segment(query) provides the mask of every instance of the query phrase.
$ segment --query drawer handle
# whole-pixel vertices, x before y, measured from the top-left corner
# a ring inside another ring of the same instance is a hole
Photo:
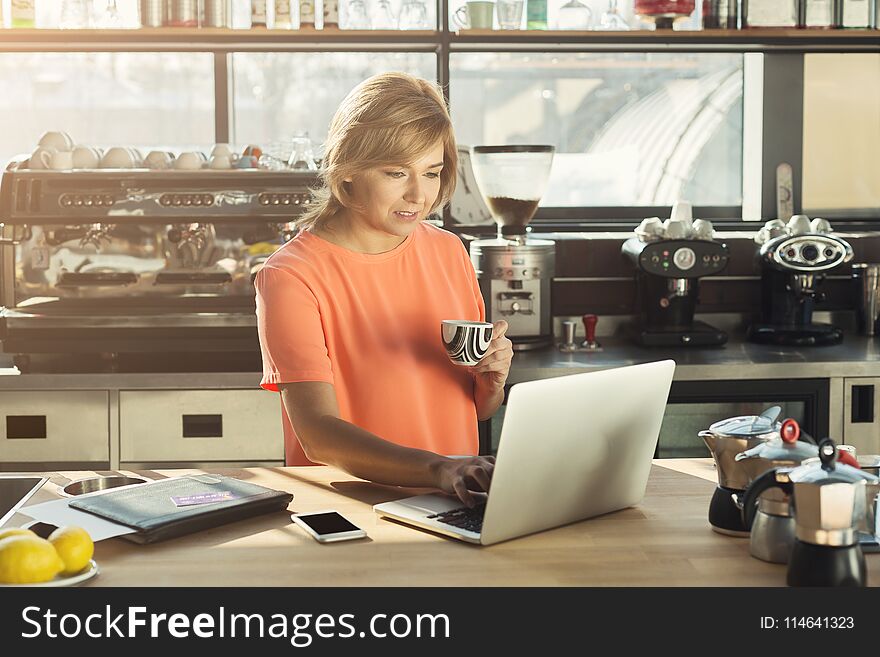
[[[188,438],[223,437],[223,423],[221,414],[184,414],[182,417],[183,437]]]
[[[874,423],[874,385],[852,385],[852,392],[851,423]]]
[[[45,415],[36,415],[34,416],[6,416],[6,439],[47,439],[47,423]]]

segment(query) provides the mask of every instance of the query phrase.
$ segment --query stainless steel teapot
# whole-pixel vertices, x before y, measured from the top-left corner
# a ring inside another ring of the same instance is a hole
[[[792,513],[790,496],[781,488],[772,487],[757,496],[751,492],[751,484],[741,499],[743,507],[743,523],[750,532],[750,554],[759,559],[773,563],[787,563],[795,538],[795,521]],[[778,438],[773,438],[737,455],[734,460],[740,464],[751,482],[769,470],[777,468],[794,468],[806,460],[818,456],[818,446],[800,440],[800,427],[794,419],[787,419],[782,423]],[[755,513],[745,514],[745,505],[758,506]]]
[[[749,536],[749,530],[743,523],[741,511],[741,495],[751,480],[745,466],[736,461],[736,455],[755,447],[779,435],[781,425],[777,420],[782,408],[778,406],[773,406],[756,416],[738,416],[719,421],[711,425],[708,430],[702,431],[698,434],[704,441],[711,453],[715,462],[719,484],[714,493],[709,507],[709,521],[713,530],[726,535],[745,537]]]
[[[771,487],[780,489],[789,496],[795,519],[795,537],[788,560],[787,582],[791,586],[864,586],[866,582],[866,570],[864,556],[858,542],[858,530],[872,527],[873,520],[868,501],[880,490],[880,478],[838,461],[838,451],[833,441],[827,438],[819,443],[819,459],[809,459],[796,468],[773,468],[760,476],[748,487],[743,505],[745,523],[749,525],[758,508],[752,502]]]

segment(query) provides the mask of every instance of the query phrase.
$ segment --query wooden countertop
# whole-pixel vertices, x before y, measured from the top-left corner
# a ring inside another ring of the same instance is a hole
[[[473,546],[377,518],[370,505],[404,496],[410,491],[364,483],[330,467],[253,468],[236,470],[210,470],[295,494],[289,510],[299,512],[334,508],[367,531],[368,540],[320,545],[290,522],[288,514],[276,513],[152,545],[138,545],[119,538],[97,543],[95,557],[102,570],[88,585],[98,586],[785,586],[786,566],[765,563],[749,556],[747,540],[726,537],[712,531],[707,520],[708,503],[714,488],[714,469],[711,459],[670,459],[654,461],[645,498],[637,507],[488,547]],[[95,473],[58,471],[30,503],[54,499],[56,487]],[[880,555],[867,554],[869,584],[880,584]],[[138,471],[152,477],[173,476],[194,470]],[[19,514],[9,524],[22,524],[26,520]]]

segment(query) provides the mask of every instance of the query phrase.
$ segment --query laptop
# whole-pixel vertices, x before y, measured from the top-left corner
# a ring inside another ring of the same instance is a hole
[[[491,486],[484,505],[468,510],[457,498],[443,494],[427,494],[374,505],[374,511],[383,517],[476,544],[489,545],[626,508],[639,503],[644,496],[675,367],[673,360],[650,363],[515,384],[510,389]]]

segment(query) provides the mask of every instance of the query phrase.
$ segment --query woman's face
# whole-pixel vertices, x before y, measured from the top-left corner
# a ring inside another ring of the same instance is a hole
[[[372,234],[375,238],[404,238],[410,234],[420,221],[424,220],[437,199],[440,189],[440,173],[443,167],[443,144],[439,143],[428,150],[414,163],[407,165],[382,166],[370,169],[354,177],[351,181],[352,201],[360,208],[351,210],[352,227],[356,232]]]

